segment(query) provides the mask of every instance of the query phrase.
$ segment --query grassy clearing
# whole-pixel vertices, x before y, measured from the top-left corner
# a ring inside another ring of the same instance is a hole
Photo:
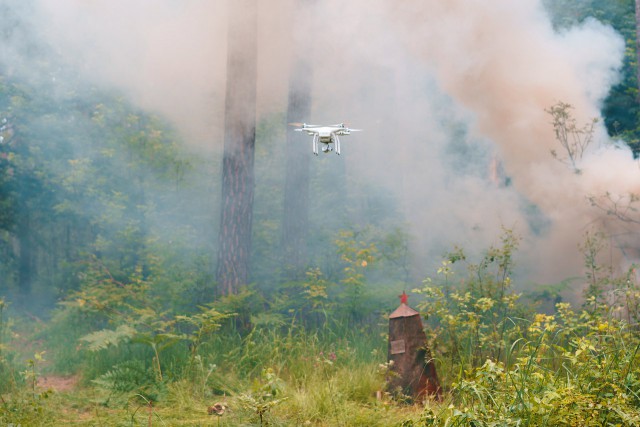
[[[427,318],[425,327],[444,391],[443,402],[414,403],[397,391],[385,392],[386,379],[392,374],[387,363],[386,319],[362,315],[376,308],[345,304],[344,295],[364,294],[366,282],[358,272],[343,293],[322,293],[331,286],[314,273],[307,283],[297,284],[298,298],[264,304],[267,298],[250,291],[185,314],[169,309],[148,283],[138,278],[123,286],[100,278],[68,297],[49,323],[15,323],[4,313],[5,304],[0,302],[0,425],[43,426],[81,425],[126,426],[144,425],[165,426],[395,426],[404,427],[511,426],[640,426],[640,335],[638,331],[640,291],[634,269],[617,278],[593,267],[588,278],[584,305],[575,307],[561,301],[551,310],[536,312],[533,298],[526,299],[512,290],[510,268],[517,241],[507,232],[499,248],[490,248],[479,262],[470,264],[461,250],[448,255],[436,275],[413,293],[421,295],[415,304]],[[47,384],[61,384],[51,377],[74,374],[78,384],[71,390],[49,390]],[[594,258],[588,250],[587,264]],[[309,314],[300,316],[302,306]]]
[[[25,384],[15,386],[11,393],[3,394],[2,422],[26,425],[63,425],[71,423],[77,425],[219,425],[223,426],[260,425],[360,425],[379,426],[398,425],[412,413],[418,413],[423,409],[376,400],[375,393],[384,387],[384,373],[379,366],[386,358],[380,349],[369,350],[367,355],[363,355],[361,346],[365,346],[372,337],[355,342],[347,339],[334,340],[332,334],[327,338],[315,333],[306,333],[302,330],[287,330],[281,333],[266,330],[254,332],[241,339],[236,348],[236,337],[218,341],[217,348],[227,354],[219,355],[206,354],[196,359],[217,360],[220,364],[209,364],[207,369],[196,368],[181,379],[157,381],[139,376],[134,372],[124,371],[122,382],[106,382],[104,374],[93,380],[83,379],[73,391],[59,393],[36,386],[33,390]],[[227,408],[223,416],[209,415],[206,409],[216,403],[223,403]],[[165,373],[175,368],[167,360]],[[151,394],[159,400],[149,405]],[[378,335],[378,348],[385,341]],[[147,371],[153,372],[152,362]]]
[[[521,337],[512,342],[501,361],[488,358],[479,366],[464,368],[451,357],[446,365],[442,352],[439,357],[439,368],[447,390],[444,402],[409,405],[384,393],[382,400],[376,399],[376,391],[384,389],[385,365],[384,339],[378,334],[376,339],[358,334],[340,340],[294,327],[280,331],[256,330],[243,337],[231,334],[210,347],[195,359],[197,363],[189,373],[184,368],[179,376],[174,374],[189,356],[188,349],[164,355],[165,377],[161,380],[156,377],[152,358],[142,368],[144,376],[134,370],[122,370],[123,378],[116,379],[115,368],[93,379],[84,377],[74,390],[62,392],[49,391],[29,381],[41,374],[40,365],[44,360],[30,359],[22,372],[14,371],[15,381],[3,390],[0,417],[3,424],[52,426],[63,425],[136,425],[305,426],[375,426],[550,425],[640,425],[640,372],[638,368],[640,344],[637,332],[622,321],[589,311],[573,311],[568,304],[560,304],[555,314],[535,314],[531,320],[519,320]],[[222,403],[226,409],[222,416],[208,414],[207,408],[216,403]],[[145,355],[135,351],[122,349],[130,354]],[[368,345],[377,340],[377,345],[372,350]],[[113,366],[128,366],[119,361]],[[133,346],[144,346],[140,343],[128,343]]]

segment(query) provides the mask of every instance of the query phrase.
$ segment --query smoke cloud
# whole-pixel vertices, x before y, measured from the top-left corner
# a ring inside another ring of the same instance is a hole
[[[550,281],[581,273],[581,263],[577,248],[586,230],[603,216],[589,204],[588,196],[614,192],[621,195],[639,190],[640,172],[629,151],[611,143],[601,125],[596,128],[596,140],[580,165],[580,175],[552,157],[550,151],[559,148],[546,109],[560,101],[571,104],[578,124],[599,117],[601,102],[616,81],[624,50],[623,39],[610,28],[592,20],[562,33],[555,32],[539,0],[465,0],[393,2],[386,0],[349,1],[327,0],[308,1],[272,0],[259,3],[258,113],[262,115],[285,110],[291,56],[306,58],[313,70],[313,112],[308,123],[346,123],[366,131],[344,138],[342,157],[321,158],[311,167],[344,168],[347,181],[338,184],[354,204],[365,187],[385,196],[404,217],[413,238],[420,271],[454,243],[473,250],[495,242],[503,227],[512,228],[524,238],[521,270],[534,280]],[[196,145],[221,148],[226,57],[227,1],[191,0],[39,0],[35,19],[43,38],[88,81],[118,88],[140,106],[157,111],[169,118]]]
[[[611,86],[616,80],[624,49],[623,41],[612,29],[592,20],[561,34],[554,33],[539,1],[492,1],[490,8],[482,2],[423,2],[419,8],[405,6],[399,24],[404,29],[413,29],[403,38],[413,51],[431,65],[444,90],[473,114],[472,133],[491,139],[516,190],[537,206],[550,222],[550,229],[535,239],[528,239],[530,259],[539,258],[538,268],[550,274],[542,275],[548,279],[577,270],[581,262],[573,254],[586,228],[602,213],[593,211],[586,198],[590,194],[602,194],[607,191],[634,192],[639,173],[630,152],[608,154],[606,135],[602,126],[596,129],[596,150],[588,154],[580,176],[548,156],[558,145],[545,109],[560,101],[570,103],[578,123],[584,123],[599,115],[600,104]],[[602,173],[603,168],[613,171],[616,175]]]

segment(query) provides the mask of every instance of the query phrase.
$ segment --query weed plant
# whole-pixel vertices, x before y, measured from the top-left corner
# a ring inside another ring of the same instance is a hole
[[[536,313],[520,301],[520,296],[511,290],[510,269],[516,242],[510,233],[505,233],[500,248],[490,248],[477,264],[467,264],[468,274],[462,281],[454,282],[456,271],[452,266],[468,260],[462,250],[455,251],[447,257],[438,271],[439,282],[427,278],[424,288],[417,290],[426,297],[421,307],[429,318],[427,330],[431,332],[431,341],[444,384],[448,385],[452,405],[427,408],[417,420],[408,420],[404,425],[427,426],[473,425],[478,426],[565,426],[640,425],[640,389],[638,363],[640,344],[633,308],[637,306],[637,284],[632,270],[624,274],[622,280],[604,272],[604,268],[596,264],[597,254],[604,246],[591,235],[584,245],[586,270],[585,301],[580,310],[574,310],[569,303],[558,303],[553,314]]]

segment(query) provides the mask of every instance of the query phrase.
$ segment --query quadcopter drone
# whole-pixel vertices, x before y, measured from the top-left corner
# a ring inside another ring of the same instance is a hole
[[[352,132],[361,131],[361,129],[351,129],[346,127],[344,123],[326,126],[318,125],[312,125],[304,123],[289,123],[293,126],[301,126],[294,131],[305,132],[313,137],[312,148],[315,155],[319,153],[318,147],[319,143],[323,143],[322,150],[325,154],[334,151],[330,144],[334,143],[336,154],[340,155],[340,141],[339,136],[348,135]]]

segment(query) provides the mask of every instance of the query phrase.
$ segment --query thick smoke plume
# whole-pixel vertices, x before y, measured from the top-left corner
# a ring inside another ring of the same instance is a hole
[[[586,228],[597,220],[602,212],[595,212],[585,196],[611,191],[621,193],[638,192],[639,172],[629,151],[622,153],[609,146],[603,128],[596,128],[596,149],[588,153],[579,174],[552,159],[548,154],[559,147],[545,110],[558,102],[570,103],[578,123],[588,122],[592,118],[599,118],[600,104],[615,80],[624,49],[623,41],[613,30],[594,21],[589,21],[562,34],[554,33],[539,1],[492,1],[489,8],[485,2],[450,1],[444,2],[422,2],[418,8],[409,6],[395,16],[406,17],[398,21],[403,29],[413,29],[404,38],[414,52],[431,65],[444,91],[473,113],[472,133],[487,137],[493,141],[507,173],[512,179],[516,189],[538,207],[551,223],[550,228],[535,241],[530,240],[533,255],[539,255],[539,268],[556,276],[576,267],[575,248]]]
[[[285,109],[290,59],[294,54],[307,59],[313,70],[313,112],[308,123],[343,122],[366,131],[348,138],[343,145],[343,156],[315,162],[342,162],[347,176],[343,191],[355,201],[364,184],[384,195],[405,215],[421,266],[455,243],[468,248],[482,248],[495,241],[502,227],[513,228],[524,238],[524,271],[536,280],[555,280],[580,273],[581,263],[577,248],[586,230],[603,216],[587,202],[591,194],[639,192],[639,168],[628,151],[614,148],[601,127],[596,127],[596,141],[583,160],[580,175],[552,157],[550,151],[559,148],[546,110],[558,102],[570,103],[578,124],[599,116],[600,104],[617,77],[624,49],[623,41],[612,29],[592,20],[563,33],[555,33],[539,0],[437,0],[398,2],[386,0],[349,1],[327,0],[306,1],[272,0],[259,3],[258,111],[264,114]],[[73,62],[85,79],[122,90],[141,106],[156,110],[170,118],[192,140],[203,146],[220,147],[224,97],[227,14],[226,1],[179,0],[39,0],[36,19],[42,35],[65,60]]]

